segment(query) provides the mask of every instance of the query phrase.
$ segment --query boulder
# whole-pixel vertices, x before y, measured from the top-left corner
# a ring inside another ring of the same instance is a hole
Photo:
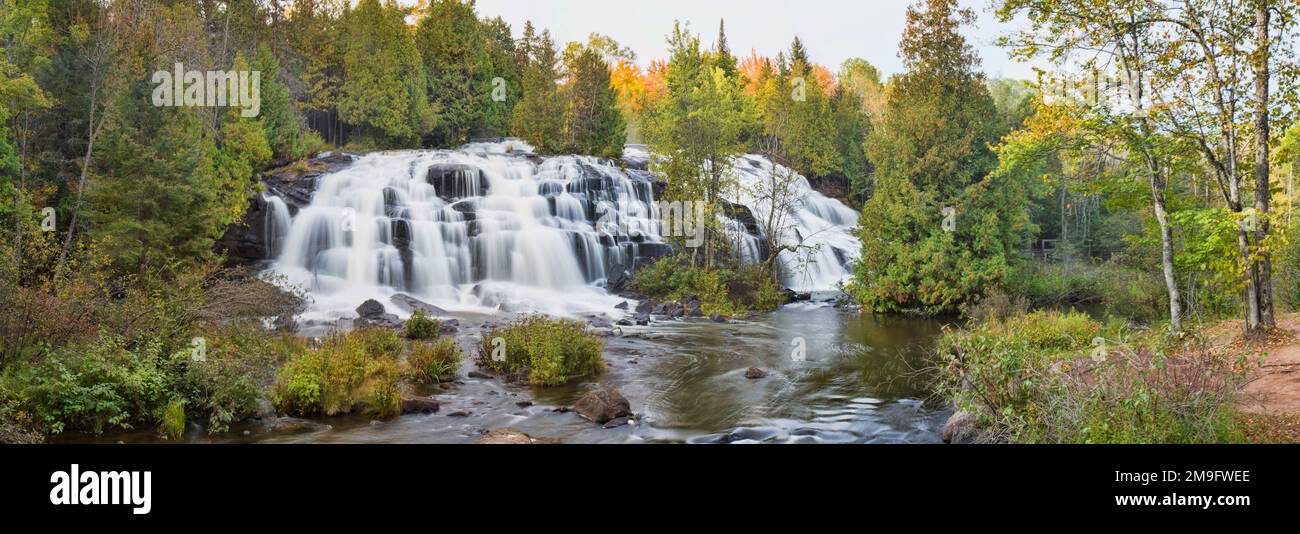
[[[418,413],[433,413],[438,411],[440,404],[437,400],[431,397],[403,396],[401,403],[401,410],[403,414]]]
[[[718,313],[714,313],[710,316],[710,320],[716,323],[722,323],[726,322],[726,318]]]
[[[634,310],[637,314],[644,313],[648,314],[654,309],[654,303],[647,299],[639,302]]]
[[[520,431],[510,428],[500,428],[491,431],[479,438],[477,443],[482,444],[532,444],[533,442],[530,436]]]
[[[980,442],[981,433],[975,426],[976,418],[975,414],[962,410],[956,410],[943,426],[940,432],[940,437],[945,443],[958,444],[967,444]]]
[[[572,408],[581,416],[596,423],[604,424],[620,417],[626,417],[632,415],[629,401],[616,389],[600,389],[589,392],[580,399]]]
[[[362,319],[377,319],[383,317],[386,313],[385,307],[380,303],[373,299],[368,299],[358,306],[355,310]]]
[[[625,310],[628,309],[629,305],[628,301],[623,301],[616,305],[615,304],[615,309]]]
[[[760,368],[755,367],[751,367],[746,370],[744,377],[748,379],[759,379],[768,377],[770,373]]]
[[[445,315],[449,312],[438,307],[415,298],[403,293],[396,293],[390,299],[392,302],[412,311],[423,311],[427,314],[436,316],[441,315]]]
[[[700,300],[697,296],[691,295],[686,297],[683,307],[684,314],[689,317],[703,317]]]

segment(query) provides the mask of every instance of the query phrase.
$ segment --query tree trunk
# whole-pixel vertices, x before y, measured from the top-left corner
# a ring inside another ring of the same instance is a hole
[[[1270,12],[1267,0],[1256,0],[1255,4],[1257,49],[1254,68],[1255,72],[1255,93],[1256,105],[1254,121],[1255,125],[1255,208],[1258,223],[1255,230],[1256,258],[1252,272],[1255,277],[1254,284],[1257,288],[1259,322],[1258,329],[1271,329],[1276,326],[1272,293],[1271,258],[1264,245],[1269,232],[1269,188],[1270,184],[1269,149],[1269,121],[1270,43],[1269,32]]]

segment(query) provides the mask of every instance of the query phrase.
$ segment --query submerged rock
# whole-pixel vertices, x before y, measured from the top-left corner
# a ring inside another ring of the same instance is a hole
[[[710,321],[717,323],[722,323],[727,322],[725,317],[718,313],[713,313],[710,317]]]
[[[755,367],[751,367],[746,370],[745,374],[745,378],[750,379],[759,379],[768,377],[770,373],[767,371],[760,368]]]
[[[531,436],[523,432],[513,428],[506,427],[493,430],[488,432],[481,437],[477,443],[482,444],[542,444],[557,443],[558,440],[551,438],[542,438]]]
[[[580,399],[574,406],[574,411],[584,418],[600,424],[604,424],[618,418],[632,415],[629,401],[616,389],[601,389],[589,392]]]

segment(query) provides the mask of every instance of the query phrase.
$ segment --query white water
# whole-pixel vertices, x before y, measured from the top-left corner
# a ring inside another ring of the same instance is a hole
[[[365,155],[346,168],[320,177],[311,203],[292,216],[281,198],[269,198],[268,240],[275,260],[269,269],[308,291],[312,301],[304,319],[330,320],[355,316],[354,309],[366,299],[376,299],[401,317],[410,313],[389,300],[394,293],[404,293],[451,311],[531,311],[568,316],[594,313],[612,316],[622,313],[612,307],[624,299],[607,293],[603,287],[608,275],[630,268],[643,243],[660,244],[652,185],[644,172],[634,173],[587,156],[535,157],[526,143],[510,141],[468,144],[456,150],[383,152]],[[831,289],[848,274],[834,252],[851,256],[859,249],[851,231],[857,215],[845,206],[814,191],[799,177],[802,204],[792,212],[786,238],[821,247],[782,254],[787,285],[798,291]],[[739,159],[735,172],[741,184],[758,182],[773,167],[763,157],[749,156]],[[638,233],[613,236],[595,231],[595,218],[612,213],[620,226]],[[742,192],[735,199],[750,208],[761,222],[766,219],[763,203]],[[756,257],[760,238],[740,233],[738,243]]]

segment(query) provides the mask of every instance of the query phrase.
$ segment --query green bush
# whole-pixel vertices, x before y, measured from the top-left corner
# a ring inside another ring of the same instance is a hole
[[[454,377],[460,366],[462,359],[462,352],[459,345],[453,338],[443,337],[432,343],[424,342],[416,342],[412,347],[406,361],[406,371],[408,376],[417,383],[435,383]]]
[[[1275,286],[1276,300],[1291,311],[1300,311],[1300,234],[1297,234],[1297,227],[1300,227],[1300,219],[1295,219],[1291,228],[1286,228],[1281,240],[1283,244],[1274,256],[1274,273],[1273,282]]]
[[[119,337],[104,336],[83,347],[70,347],[47,356],[40,361],[8,372],[0,382],[0,393],[8,399],[6,403],[28,413],[36,414],[37,423],[47,432],[56,434],[65,431],[81,431],[98,433],[118,429],[131,429],[140,424],[155,424],[160,422],[164,407],[173,400],[167,375],[160,365],[162,358],[157,342],[129,348]]]
[[[178,440],[182,438],[184,433],[186,418],[185,414],[184,401],[180,399],[175,399],[167,404],[163,411],[160,424],[160,433],[169,439],[174,440]]]
[[[980,321],[965,330],[947,332],[936,345],[942,368],[937,390],[961,408],[975,414],[988,439],[1017,442],[1112,443],[1193,443],[1235,441],[1240,438],[1233,429],[1232,397],[1241,383],[1240,359],[1196,343],[1171,346],[1161,337],[1127,339],[1126,331],[1108,331],[1082,314],[1041,311],[1003,321]],[[1106,343],[1092,343],[1096,337],[1104,337]]]
[[[493,330],[484,336],[478,346],[478,365],[522,378],[535,385],[553,386],[563,384],[573,378],[600,373],[606,367],[602,355],[604,340],[598,336],[586,332],[584,323],[565,320],[554,320],[541,316],[532,316],[505,327]]]
[[[351,412],[355,407],[364,406],[377,416],[395,416],[394,405],[400,410],[400,375],[397,365],[403,349],[402,340],[392,331],[380,328],[366,328],[342,334],[335,334],[321,341],[319,346],[292,356],[278,373],[275,388],[275,403],[278,410],[297,415],[332,415]]]
[[[208,422],[207,429],[209,433],[225,432],[232,423],[256,414],[259,399],[263,398],[275,380],[277,367],[293,355],[308,350],[307,340],[289,334],[268,332],[258,326],[244,325],[231,325],[208,333],[204,358],[200,361],[192,357],[192,348],[182,349],[171,358],[170,372],[174,377],[173,389],[186,399],[190,415],[206,417]]]
[[[711,268],[693,267],[684,258],[664,257],[640,269],[633,275],[633,288],[655,299],[682,301],[692,296],[700,299],[702,312],[706,315],[716,313],[729,316],[749,310],[773,310],[787,299],[779,286],[762,265],[745,265],[728,268]]]
[[[438,335],[439,323],[437,319],[429,317],[423,310],[416,310],[406,322],[404,326],[405,335],[408,339],[419,340],[435,339]]]

